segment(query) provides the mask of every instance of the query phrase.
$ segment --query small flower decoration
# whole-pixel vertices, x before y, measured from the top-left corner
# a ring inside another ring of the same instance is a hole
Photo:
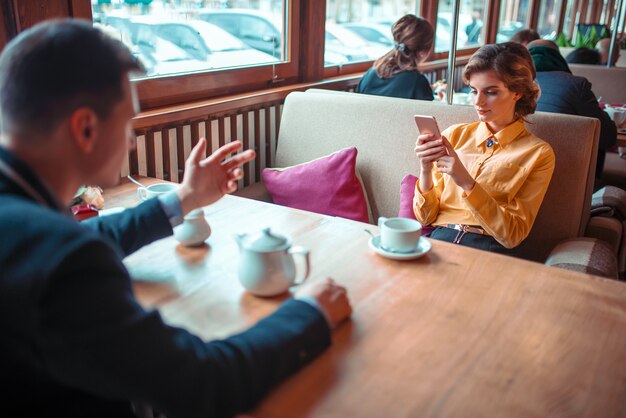
[[[104,199],[102,195],[102,189],[97,186],[81,186],[76,193],[72,202],[71,206],[84,204],[93,206],[99,210],[104,209]]]

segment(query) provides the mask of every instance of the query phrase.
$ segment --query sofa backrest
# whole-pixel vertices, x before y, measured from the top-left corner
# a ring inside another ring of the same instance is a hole
[[[476,113],[471,106],[451,106],[435,102],[391,98],[350,93],[326,93],[317,91],[291,93],[287,98],[283,109],[276,158],[276,167],[290,166],[324,156],[346,147],[355,146],[358,150],[357,167],[363,179],[374,219],[380,216],[394,216],[398,215],[401,179],[407,174],[419,175],[419,166],[413,150],[418,132],[413,119],[414,114],[434,115],[442,129],[457,123],[477,121]],[[529,118],[528,129],[552,145],[556,155],[556,168],[545,199],[532,231],[520,250],[525,258],[544,261],[551,249],[564,239],[583,235],[588,220],[598,144],[599,124],[595,119],[573,116],[539,112]]]
[[[626,68],[616,67],[606,68],[605,66],[580,64],[569,64],[570,69],[574,75],[584,77],[592,83],[592,90],[597,97],[602,97],[602,101],[606,103],[626,103]]]

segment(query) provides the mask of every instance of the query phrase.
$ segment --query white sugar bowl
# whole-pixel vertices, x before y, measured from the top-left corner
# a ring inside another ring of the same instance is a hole
[[[198,246],[203,244],[209,237],[211,233],[211,229],[205,217],[202,209],[195,209],[186,216],[185,215],[183,223],[174,228],[174,238],[184,246]]]

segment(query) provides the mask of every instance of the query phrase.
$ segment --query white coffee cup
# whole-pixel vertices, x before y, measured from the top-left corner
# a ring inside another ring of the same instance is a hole
[[[624,128],[626,125],[626,108],[622,107],[613,107],[608,104],[605,108],[606,113],[608,114],[615,123],[618,129]]]
[[[178,184],[170,183],[157,183],[144,187],[139,187],[137,190],[137,194],[140,200],[144,201],[151,198],[176,190],[179,186]]]
[[[416,220],[407,218],[391,218],[379,217],[378,224],[380,231],[380,237],[381,247],[386,251],[402,253],[408,253],[416,251],[420,239],[422,226],[420,222]]]

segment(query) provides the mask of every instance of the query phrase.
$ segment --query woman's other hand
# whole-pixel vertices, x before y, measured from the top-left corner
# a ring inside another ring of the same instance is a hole
[[[456,184],[464,190],[466,194],[470,193],[475,185],[475,181],[469,173],[461,161],[456,152],[446,138],[441,137],[442,144],[446,151],[446,155],[439,158],[436,164],[436,171],[450,175]]]
[[[432,188],[432,183],[431,174],[433,163],[439,159],[447,155],[446,149],[442,142],[442,138],[436,138],[431,134],[423,134],[418,136],[414,149],[417,157],[420,163],[420,176],[419,187],[421,192],[426,192]]]

